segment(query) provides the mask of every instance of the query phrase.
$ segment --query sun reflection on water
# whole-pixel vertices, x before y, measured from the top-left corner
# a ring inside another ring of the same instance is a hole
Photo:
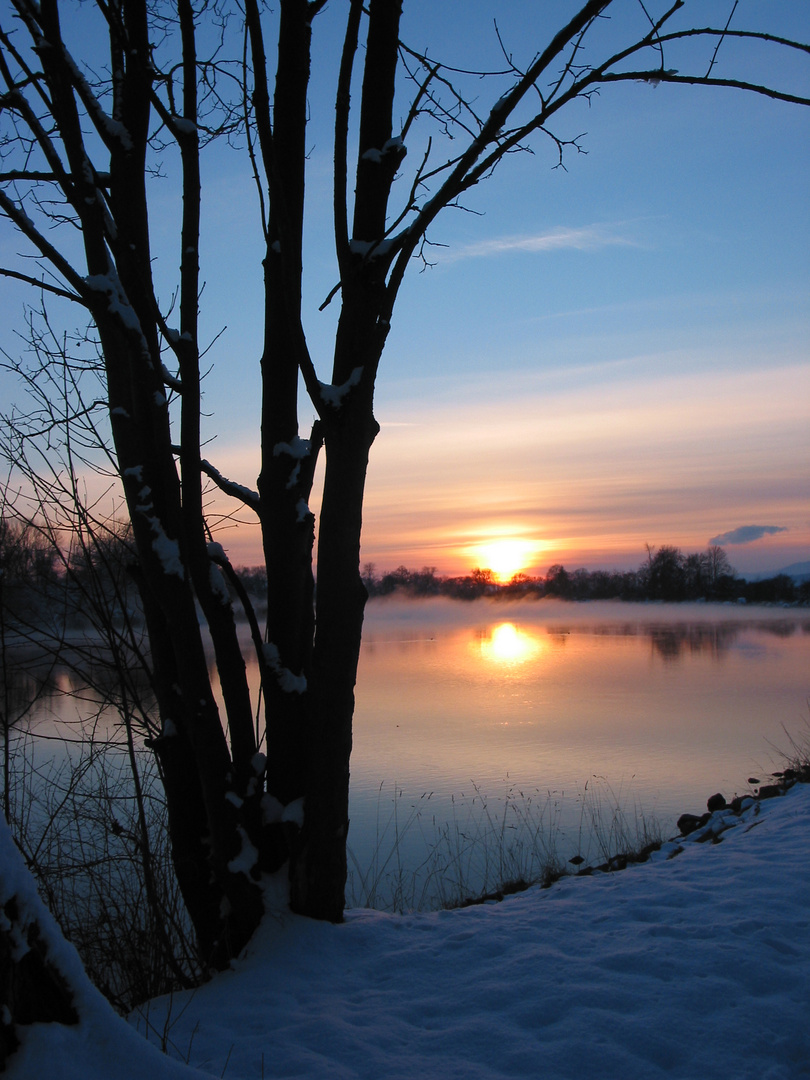
[[[542,646],[538,637],[522,628],[516,626],[510,622],[504,622],[495,626],[479,637],[476,643],[483,658],[494,663],[517,665],[534,658],[540,653]]]

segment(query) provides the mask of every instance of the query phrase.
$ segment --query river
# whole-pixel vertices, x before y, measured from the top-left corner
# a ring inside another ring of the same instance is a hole
[[[540,601],[374,601],[369,604],[358,679],[352,781],[352,842],[359,867],[385,862],[384,878],[393,874],[397,858],[387,859],[394,831],[406,834],[401,857],[411,866],[437,835],[447,849],[448,823],[458,852],[469,835],[471,848],[496,834],[519,845],[516,869],[535,835],[564,861],[577,852],[592,860],[601,857],[600,831],[618,844],[647,832],[672,835],[680,812],[703,812],[708,795],[745,793],[783,764],[792,739],[807,738],[810,694],[810,614],[805,610],[700,604],[674,605]],[[474,855],[469,876],[480,875],[480,854]]]
[[[388,598],[369,602],[358,676],[352,765],[349,894],[353,903],[428,907],[495,885],[499,879],[533,874],[544,860],[565,864],[575,854],[599,862],[606,848],[633,845],[653,834],[673,835],[680,812],[703,812],[707,797],[718,790],[728,798],[753,789],[783,763],[792,739],[810,738],[810,613],[805,609],[755,608],[711,604],[673,605],[550,601],[408,601]],[[57,692],[41,698],[32,728],[54,736],[93,707],[72,695],[70,678],[58,673]],[[259,675],[254,663],[249,672],[255,691]]]

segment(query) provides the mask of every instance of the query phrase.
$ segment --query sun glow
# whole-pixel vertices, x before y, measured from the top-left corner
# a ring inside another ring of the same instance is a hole
[[[508,582],[515,574],[525,571],[538,556],[538,544],[531,540],[516,538],[498,538],[477,545],[469,549],[469,553],[479,568],[491,570],[499,582]]]

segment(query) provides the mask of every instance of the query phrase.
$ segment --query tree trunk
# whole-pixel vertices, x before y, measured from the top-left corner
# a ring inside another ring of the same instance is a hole
[[[317,629],[312,671],[311,732],[309,740],[308,769],[303,830],[291,870],[291,905],[294,910],[322,920],[342,921],[347,871],[348,804],[354,692],[367,593],[360,577],[360,528],[362,520],[362,499],[371,440],[352,431],[327,439],[327,463],[319,535],[317,592]]]

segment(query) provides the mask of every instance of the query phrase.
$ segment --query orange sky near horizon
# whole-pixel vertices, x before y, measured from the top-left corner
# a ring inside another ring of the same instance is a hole
[[[477,567],[490,568],[506,577],[519,570],[536,576],[552,565],[628,568],[642,563],[646,544],[672,543],[687,551],[702,551],[713,537],[739,525],[777,522],[784,531],[726,551],[732,564],[743,572],[775,570],[806,558],[810,547],[810,515],[806,501],[796,494],[806,490],[806,456],[796,450],[808,447],[805,404],[810,398],[810,374],[800,362],[768,371],[712,370],[661,375],[657,363],[644,378],[644,363],[629,366],[626,380],[583,379],[581,386],[555,386],[552,379],[533,374],[507,375],[483,402],[473,379],[459,395],[434,385],[430,393],[389,398],[377,409],[382,429],[372,450],[367,489],[361,562],[373,562],[379,574],[403,564],[413,570],[430,565],[443,574],[465,574]],[[248,566],[261,560],[256,528],[225,532],[222,538],[234,562]],[[221,465],[226,475],[246,476],[247,450],[224,455]],[[491,545],[506,541],[513,546],[508,559]]]

